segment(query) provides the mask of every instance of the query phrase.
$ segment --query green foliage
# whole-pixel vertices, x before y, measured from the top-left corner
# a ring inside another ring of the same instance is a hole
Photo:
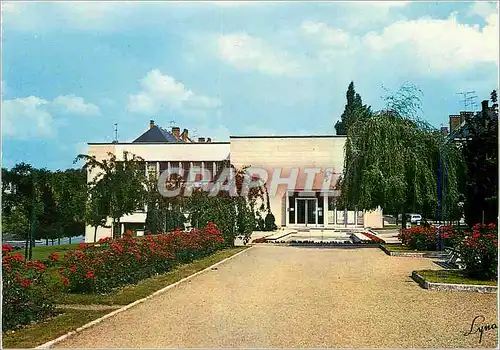
[[[465,159],[467,168],[467,176],[465,184],[465,214],[466,220],[469,226],[479,222],[483,222],[483,214],[484,216],[484,223],[498,222],[498,113],[496,101],[496,90],[492,94],[493,107],[491,112],[483,111],[472,118],[467,119],[465,127],[468,133],[468,138],[463,145],[463,155]]]
[[[465,266],[466,271],[469,276],[484,280],[496,279],[498,270],[498,229],[494,222],[487,225],[477,224],[473,226],[471,232],[464,232],[459,237],[458,243],[456,247],[459,253],[461,261]]]
[[[145,164],[143,159],[127,152],[123,152],[123,160],[118,160],[115,154],[108,153],[109,159],[99,160],[94,156],[85,155],[81,154],[76,157],[75,162],[82,160],[85,161],[83,168],[91,172],[93,178],[89,183],[91,194],[96,185],[100,192],[99,196],[109,204],[108,206],[102,206],[102,208],[107,208],[109,212],[105,214],[113,219],[113,223],[118,225],[113,225],[113,237],[117,238],[121,236],[119,221],[122,216],[133,213],[139,207],[143,206],[146,191]],[[117,226],[118,230],[114,231]]]
[[[351,126],[348,132],[345,148],[345,158],[344,169],[341,181],[342,199],[348,206],[355,206],[359,209],[372,210],[380,206],[394,212],[407,213],[409,209],[413,212],[423,211],[428,213],[437,211],[437,186],[440,152],[446,152],[447,156],[444,160],[448,173],[448,187],[447,199],[451,210],[458,202],[458,168],[462,161],[460,155],[453,146],[445,144],[442,135],[427,123],[417,118],[420,107],[419,90],[413,86],[406,84],[394,95],[386,97],[386,109],[365,118],[359,118]],[[403,218],[403,228],[405,223]]]
[[[265,218],[264,223],[264,231],[273,231],[277,229],[277,227],[275,223],[275,218],[273,214],[272,213],[268,213]]]
[[[2,331],[13,329],[18,326],[41,320],[51,315],[54,310],[54,303],[53,296],[55,292],[47,282],[45,266],[37,261],[27,263],[19,253],[12,254],[13,248],[3,244],[2,249]]]
[[[362,104],[362,100],[360,95],[355,92],[354,83],[350,82],[346,95],[347,101],[345,108],[340,120],[335,124],[336,134],[339,135],[347,135],[349,128],[358,118],[362,118],[367,116],[371,113],[370,108]]]

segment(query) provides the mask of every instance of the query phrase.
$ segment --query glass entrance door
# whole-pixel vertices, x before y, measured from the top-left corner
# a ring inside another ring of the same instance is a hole
[[[310,199],[312,198],[297,198],[295,202],[296,221],[295,219],[296,225],[303,226],[317,226],[317,198]]]

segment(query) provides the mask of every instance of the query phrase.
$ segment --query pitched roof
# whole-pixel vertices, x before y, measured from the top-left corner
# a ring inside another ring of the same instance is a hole
[[[149,129],[136,139],[132,142],[134,143],[149,142],[147,143],[156,142],[162,142],[175,143],[180,142],[173,134],[166,130],[158,126],[155,126]]]

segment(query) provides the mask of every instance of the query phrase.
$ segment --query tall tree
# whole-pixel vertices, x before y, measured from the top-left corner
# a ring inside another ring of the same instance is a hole
[[[497,95],[495,90],[491,94],[493,106],[490,110],[484,109],[473,117],[468,119],[465,126],[468,133],[466,140],[463,147],[463,152],[467,166],[467,174],[465,200],[465,208],[464,206],[466,220],[469,226],[482,222],[497,222],[498,218],[498,114]]]
[[[343,201],[348,205],[356,206],[360,209],[372,210],[378,207],[387,208],[401,213],[403,217],[402,225],[405,226],[405,214],[410,210],[414,212],[418,210],[437,210],[437,184],[439,164],[439,147],[448,147],[447,169],[450,174],[455,174],[456,164],[460,162],[458,152],[455,148],[445,145],[439,132],[418,117],[420,106],[419,90],[411,84],[404,84],[396,94],[386,96],[386,109],[369,117],[356,120],[349,129],[345,148],[345,163],[341,183]],[[449,175],[448,180],[450,203],[457,203],[458,193],[455,176]]]
[[[336,134],[339,135],[347,135],[349,128],[358,118],[362,118],[367,116],[370,112],[370,107],[363,105],[361,97],[358,93],[355,92],[354,82],[351,82],[348,87],[346,94],[347,102],[345,109],[339,121],[335,124]]]
[[[109,204],[109,211],[108,216],[112,218],[113,222],[112,230],[113,234],[113,238],[118,238],[122,235],[120,221],[121,217],[132,213],[144,205],[145,194],[146,190],[145,163],[143,159],[127,152],[124,152],[122,161],[117,159],[116,154],[108,153],[109,159],[98,160],[95,156],[81,154],[76,157],[75,162],[82,160],[85,161],[84,169],[88,169],[94,177],[89,183],[91,189],[97,186],[102,190],[102,194],[106,199]]]

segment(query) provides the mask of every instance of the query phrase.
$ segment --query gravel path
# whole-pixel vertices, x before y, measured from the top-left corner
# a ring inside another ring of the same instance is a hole
[[[460,292],[435,292],[422,289],[409,277],[413,269],[439,268],[429,259],[391,257],[376,248],[353,249],[331,249],[258,246],[221,265],[217,269],[200,275],[159,296],[111,318],[57,345],[63,348],[75,347],[80,348],[96,347],[105,348],[181,348],[192,347],[219,348],[310,347],[496,347],[497,335],[495,331],[486,331],[480,344],[478,334],[464,336],[475,316],[484,315],[487,323],[497,323],[497,295]]]

